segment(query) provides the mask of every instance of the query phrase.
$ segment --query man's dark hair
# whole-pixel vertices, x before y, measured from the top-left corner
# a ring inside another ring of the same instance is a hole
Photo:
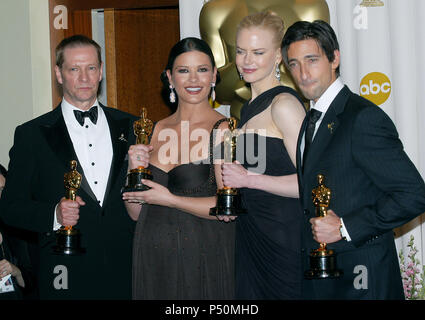
[[[339,44],[335,33],[331,26],[327,22],[320,20],[316,20],[312,22],[304,21],[299,21],[290,26],[286,32],[282,41],[282,55],[284,63],[288,66],[288,57],[287,53],[290,45],[295,42],[303,40],[314,39],[325,53],[330,63],[333,62],[335,58],[334,50],[339,50]],[[336,70],[336,76],[339,76],[339,65]]]
[[[62,40],[56,48],[55,55],[56,53],[56,65],[61,69],[64,62],[64,50],[67,48],[71,48],[87,46],[92,46],[96,49],[98,57],[99,65],[101,64],[101,49],[99,45],[93,40],[83,35],[74,35],[69,37]]]

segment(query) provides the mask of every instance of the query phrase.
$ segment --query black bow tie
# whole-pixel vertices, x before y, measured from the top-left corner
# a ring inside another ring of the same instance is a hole
[[[79,123],[82,127],[84,123],[84,118],[87,117],[95,124],[97,123],[98,114],[98,110],[97,106],[95,106],[90,109],[91,110],[85,111],[74,110],[74,114],[76,119]]]

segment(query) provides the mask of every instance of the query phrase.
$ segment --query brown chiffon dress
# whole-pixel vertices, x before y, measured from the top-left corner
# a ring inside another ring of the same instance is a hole
[[[219,221],[203,219],[177,209],[163,206],[145,204],[142,208],[136,227],[133,250],[133,299],[156,299],[165,300],[170,299],[177,300],[188,299],[192,300],[209,299],[234,299],[234,223],[227,223]],[[213,131],[211,131],[210,140],[209,163],[190,163],[179,165],[168,172],[162,170],[152,165],[148,166],[152,172],[155,182],[167,187],[174,194],[187,197],[204,197],[215,196],[217,189],[214,172],[213,157]],[[221,119],[213,126],[215,130],[225,119]]]

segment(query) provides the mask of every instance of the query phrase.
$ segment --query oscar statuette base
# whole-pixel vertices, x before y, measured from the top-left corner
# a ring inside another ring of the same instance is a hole
[[[143,179],[149,180],[152,180],[153,178],[152,174],[150,170],[145,168],[136,168],[136,169],[129,170],[131,171],[127,174],[126,180],[126,184],[121,190],[121,194],[125,192],[129,192],[144,191],[151,189],[140,181]]]
[[[337,270],[336,259],[336,255],[333,250],[328,250],[325,248],[319,248],[311,251],[309,259],[310,259],[310,270],[306,271],[304,274],[305,279],[319,279],[334,278],[338,278],[343,275],[342,270]]]
[[[78,229],[74,228],[61,227],[60,229],[56,231],[55,236],[56,234],[56,244],[53,248],[53,253],[59,255],[81,255],[85,253],[85,249],[81,248],[81,235]]]
[[[233,216],[237,216],[242,215],[247,213],[245,208],[243,208],[242,203],[241,195],[237,189],[228,188],[218,189],[217,196],[217,200],[216,207],[210,209],[209,215],[214,216],[220,215]]]

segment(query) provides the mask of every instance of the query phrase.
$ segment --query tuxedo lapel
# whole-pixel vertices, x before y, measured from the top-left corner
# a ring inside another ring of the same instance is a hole
[[[304,162],[304,174],[308,174],[310,170],[314,168],[316,163],[320,158],[326,147],[331,140],[337,129],[339,125],[339,121],[333,109],[329,109],[325,115],[317,131],[313,141],[310,146],[310,148],[306,158]]]
[[[115,183],[120,183],[118,184],[124,185],[125,181],[118,181],[119,174],[128,151],[129,142],[129,129],[131,126],[131,122],[129,118],[120,119],[116,119],[113,113],[108,110],[108,109],[101,105],[105,113],[107,119],[110,132],[113,150],[113,157],[105,194],[104,205],[105,205],[108,199],[108,196]]]
[[[52,111],[52,123],[41,126],[41,130],[43,133],[48,144],[58,158],[59,162],[63,164],[64,170],[64,174],[70,170],[70,160],[77,160],[78,163],[77,170],[82,176],[81,189],[91,198],[96,202],[96,197],[90,187],[85,176],[84,171],[75,152],[72,141],[70,137],[61,111],[61,106],[59,105],[56,109]]]
[[[69,168],[70,160],[77,160],[77,157],[63,117],[62,114],[60,104],[52,113],[52,122],[41,126],[41,130],[43,133],[47,142],[65,168]]]
[[[337,130],[340,124],[339,114],[343,112],[349,96],[350,91],[345,85],[344,88],[340,91],[331,104],[326,113],[319,127],[312,143],[308,152],[307,157],[304,162],[304,174],[307,175],[315,167],[315,163],[321,158],[322,153],[323,153],[335,134],[337,134]]]

